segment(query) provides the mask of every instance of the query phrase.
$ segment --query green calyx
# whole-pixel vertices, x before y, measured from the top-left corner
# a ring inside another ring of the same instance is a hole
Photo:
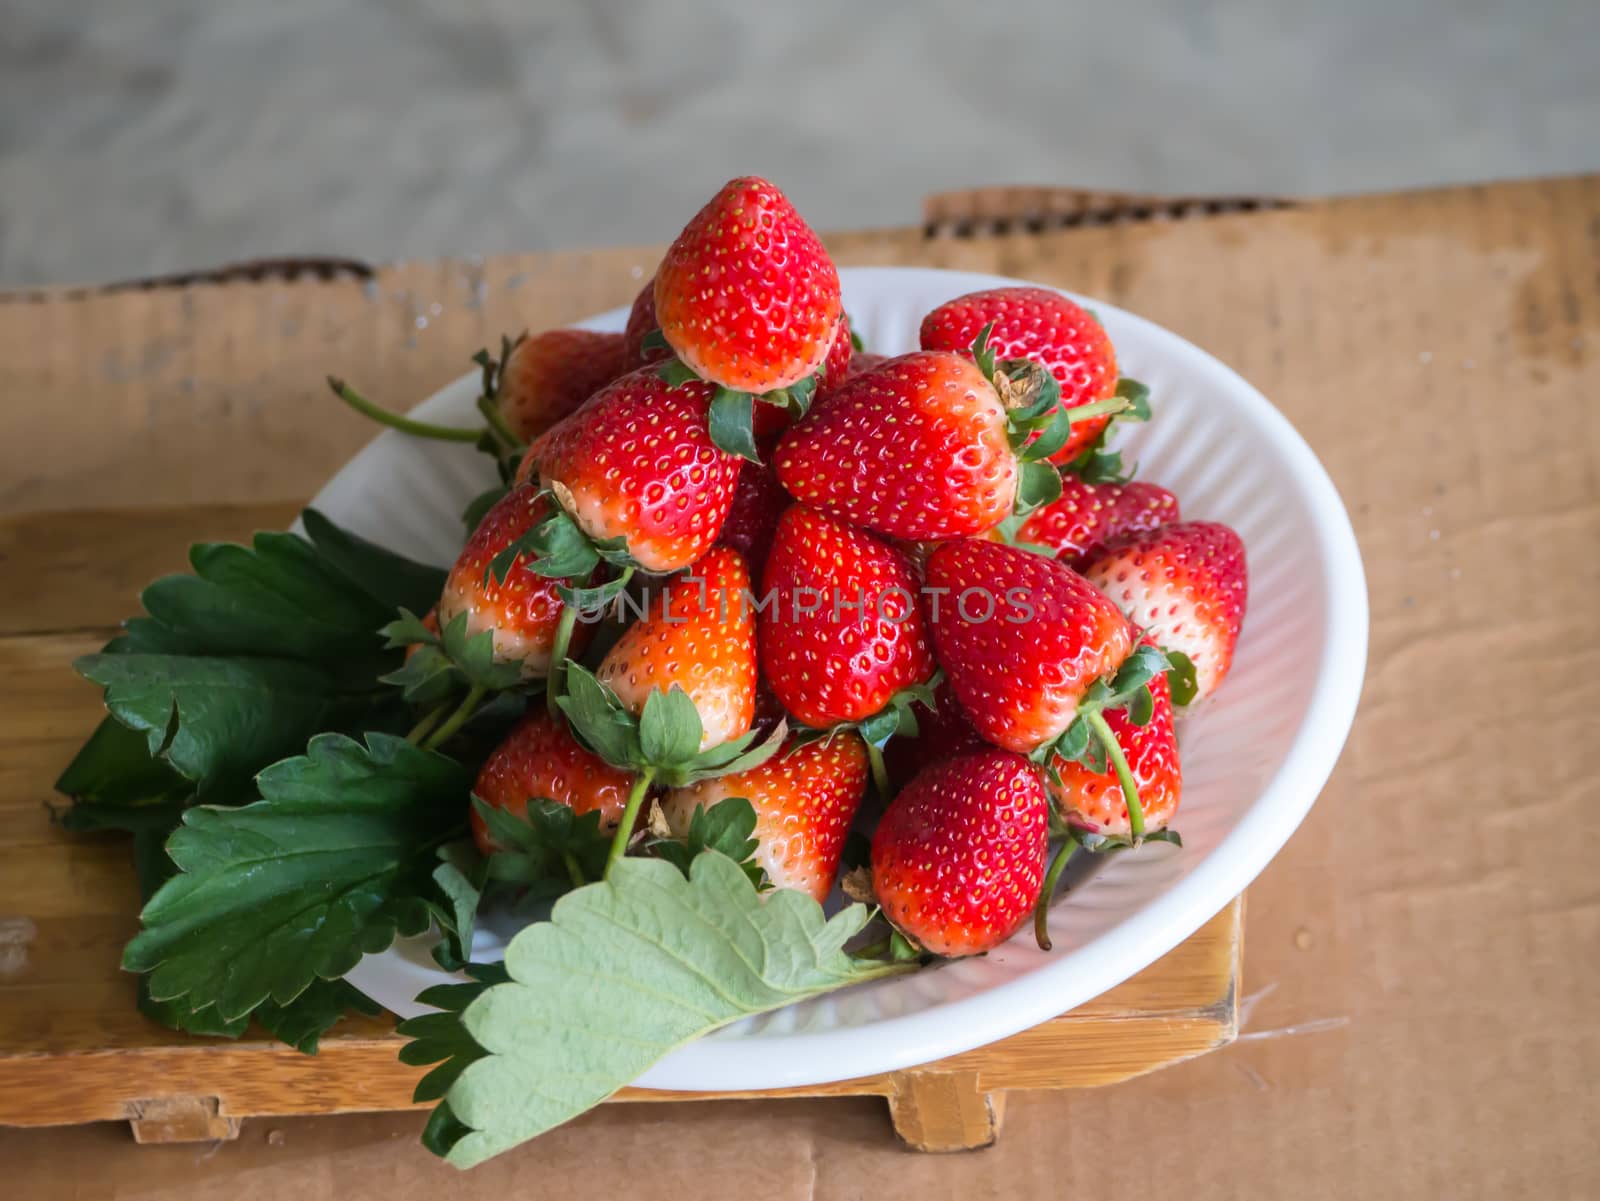
[[[601,815],[598,809],[579,816],[570,805],[547,798],[529,798],[524,816],[487,804],[474,795],[472,805],[499,849],[487,859],[486,880],[519,890],[523,902],[549,900],[603,876],[612,836],[600,829]]]
[[[785,388],[759,394],[734,390],[717,385],[708,408],[708,431],[713,442],[719,449],[754,463],[761,463],[753,429],[755,403],[768,404],[788,412],[794,420],[804,416],[814,399],[820,380],[820,370]],[[704,381],[680,359],[672,358],[663,363],[659,370],[660,376],[672,389],[693,381]]]
[[[876,790],[885,801],[890,800],[891,790],[882,752],[892,737],[916,737],[920,731],[913,706],[920,705],[931,712],[936,706],[935,693],[944,673],[937,669],[927,680],[902,688],[876,713],[857,721],[841,722],[823,729],[797,727],[796,734],[799,741],[829,741],[843,733],[853,731],[861,737],[867,746],[869,762]]]
[[[755,768],[778,752],[788,731],[783,723],[758,744],[755,731],[702,751],[699,744],[704,730],[693,701],[680,686],[651,692],[637,718],[625,707],[614,692],[578,663],[568,664],[563,690],[557,699],[576,736],[597,755],[617,768],[637,773],[649,773],[655,783],[668,787],[681,787],[702,780]]]
[[[603,561],[627,572],[640,566],[628,551],[625,538],[595,539],[583,531],[562,499],[563,488],[558,483],[540,494],[550,502],[550,513],[499,552],[490,562],[484,576],[502,584],[513,566],[522,557],[528,570],[547,578],[569,580],[587,578]],[[614,580],[596,589],[570,589],[574,596],[586,598],[591,605],[603,604],[613,598],[627,582],[624,578],[620,584]],[[607,589],[610,593],[599,600],[595,595]]]
[[[404,701],[423,708],[445,706],[452,698],[475,689],[485,693],[505,690],[522,685],[520,663],[494,660],[492,630],[486,630],[469,636],[467,614],[458,614],[436,635],[410,610],[401,608],[399,617],[382,628],[386,649],[416,647],[403,666],[379,678],[380,682],[401,688]],[[432,734],[432,724],[419,732],[415,742]]]
[[[1115,771],[1127,804],[1132,841],[1135,845],[1148,837],[1136,782],[1114,734],[1104,716],[1107,711],[1125,709],[1134,725],[1145,725],[1153,715],[1154,701],[1148,685],[1157,674],[1171,669],[1167,654],[1152,646],[1140,644],[1109,681],[1096,679],[1079,702],[1073,722],[1055,739],[1036,748],[1028,758],[1044,767],[1058,787],[1062,782],[1054,761],[1080,762],[1097,774],[1109,768]]]
[[[1129,406],[1099,432],[1093,441],[1070,461],[1062,466],[1062,470],[1076,475],[1087,483],[1125,483],[1136,473],[1137,465],[1124,469],[1120,452],[1106,449],[1106,443],[1117,422],[1123,420],[1148,421],[1151,413],[1149,402],[1150,389],[1138,381],[1124,376],[1118,381],[1116,396],[1127,400]]]
[[[754,836],[758,817],[751,802],[744,797],[727,797],[711,806],[697,805],[683,838],[657,837],[648,843],[646,849],[672,863],[689,879],[694,859],[705,850],[712,850],[725,855],[740,867],[759,891],[770,891],[773,886],[765,871],[753,858],[760,842]]]

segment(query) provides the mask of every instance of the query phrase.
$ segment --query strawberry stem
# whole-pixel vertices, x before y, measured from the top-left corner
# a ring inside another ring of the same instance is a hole
[[[479,396],[477,406],[491,432],[507,451],[518,451],[526,449],[526,445],[510,428],[497,403],[487,396]]]
[[[1120,783],[1127,806],[1131,833],[1136,842],[1145,835],[1145,822],[1136,783],[1124,754],[1103,713],[1096,710],[1086,713],[1084,718],[1102,745]]]
[[[586,880],[581,868],[571,851],[563,848],[562,857],[572,883],[575,888],[585,886]]]
[[[445,721],[421,743],[422,749],[433,750],[447,741],[469,720],[487,691],[484,686],[475,684]]]
[[[1043,884],[1042,890],[1034,911],[1034,929],[1037,944],[1041,950],[1048,951],[1053,948],[1048,933],[1048,913],[1059,879],[1079,845],[1076,838],[1069,835],[1057,851],[1050,865]]]
[[[1125,397],[1116,396],[1106,399],[1070,408],[1063,410],[1073,424],[1106,414],[1118,414],[1133,407],[1131,402]]]
[[[437,724],[445,714],[449,707],[449,701],[440,703],[424,714],[406,735],[406,741],[414,745],[418,744]]]
[[[443,426],[420,421],[394,413],[370,401],[341,379],[330,376],[327,381],[334,394],[354,410],[375,421],[401,432],[417,437],[465,443],[476,443],[482,436],[482,429]]]
[[[607,876],[613,865],[624,856],[644,798],[647,794],[655,773],[655,767],[646,767],[636,779],[631,791],[623,814],[609,851],[606,866]]]
[[[891,799],[890,783],[885,762],[880,748],[872,743],[867,742],[867,753],[874,786],[881,799],[886,802]]]
[[[562,721],[562,714],[558,701],[569,647],[577,616],[576,606],[564,603],[553,640],[551,659],[546,681],[546,700],[550,717],[558,723]]]

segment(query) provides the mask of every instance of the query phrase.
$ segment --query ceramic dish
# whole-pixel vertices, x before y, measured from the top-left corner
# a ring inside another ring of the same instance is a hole
[[[1157,843],[1110,859],[1084,887],[1073,889],[1052,912],[1053,952],[1040,952],[1028,928],[990,954],[847,990],[734,1025],[674,1052],[639,1079],[641,1086],[682,1090],[742,1090],[807,1085],[904,1068],[1000,1039],[1084,1003],[1148,965],[1186,938],[1252,881],[1289,837],[1313,803],[1338,757],[1356,709],[1366,658],[1368,612],[1362,564],[1347,514],[1323,467],[1283,415],[1234,371],[1190,343],[1143,319],[1097,301],[1077,298],[1094,309],[1113,339],[1123,372],[1151,386],[1154,420],[1120,430],[1116,443],[1143,477],[1174,489],[1186,518],[1222,520],[1237,529],[1248,549],[1250,606],[1226,686],[1180,726],[1185,793],[1175,825],[1184,838],[1183,850]],[[493,477],[487,459],[457,444],[419,442],[386,430],[353,458],[313,502],[334,520],[402,553],[445,565],[465,540],[458,514]],[[877,268],[841,270],[846,307],[868,348],[889,354],[915,349],[921,315],[956,295],[1018,281],[938,270]],[[450,979],[427,955],[430,940],[417,938],[362,961],[351,981],[399,1015],[423,1012],[413,999],[422,988]],[[475,424],[476,372],[451,384],[414,411],[437,423]],[[489,914],[474,944],[474,959],[498,959],[516,926]],[[621,330],[627,311],[618,309],[581,323],[594,329]]]

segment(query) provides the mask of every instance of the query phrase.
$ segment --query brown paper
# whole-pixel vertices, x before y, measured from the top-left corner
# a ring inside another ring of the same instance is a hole
[[[543,1195],[843,1198],[1123,1197],[1579,1197],[1600,1195],[1595,864],[1600,787],[1592,756],[1600,701],[1600,180],[1589,178],[1367,198],[1180,220],[928,240],[919,230],[830,237],[841,263],[913,263],[1000,272],[1096,294],[1167,325],[1237,367],[1284,410],[1325,462],[1351,509],[1369,574],[1373,642],[1364,702],[1344,758],[1308,821],[1250,891],[1243,1037],[1230,1048],[1143,1079],[1091,1092],[1017,1095],[992,1150],[945,1157],[912,1155],[894,1143],[879,1102],[853,1099],[606,1107],[463,1178],[416,1147],[416,1114],[248,1122],[237,1144],[135,1148],[122,1127],[0,1132],[0,1154],[13,1195],[336,1198]],[[654,265],[650,252],[611,251],[382,268],[371,280],[249,282],[10,298],[0,303],[0,510],[302,499],[371,432],[321,393],[322,373],[340,371],[398,408],[425,396],[503,329],[555,323],[628,300]]]

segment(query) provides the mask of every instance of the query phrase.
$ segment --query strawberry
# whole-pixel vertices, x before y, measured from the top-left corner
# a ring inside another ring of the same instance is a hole
[[[910,539],[950,538],[976,534],[993,527],[1011,513],[1017,495],[1018,465],[1008,443],[1006,411],[986,376],[971,361],[943,352],[919,352],[895,358],[826,392],[781,439],[774,459],[780,481],[797,500],[879,533]]]
[[[671,387],[648,366],[620,378],[597,393],[583,407],[549,431],[529,453],[543,485],[554,492],[563,509],[592,541],[626,553],[636,565],[650,572],[673,572],[694,563],[714,544],[731,506],[737,485],[740,460],[714,446],[707,430],[707,407],[713,387],[694,381]]]
[[[1002,359],[1030,359],[1047,368],[1060,386],[1060,406],[1064,409],[1110,398],[1117,392],[1118,376],[1116,356],[1108,335],[1089,312],[1054,290],[1034,287],[1006,287],[964,295],[936,308],[922,320],[919,340],[923,349],[969,354],[969,348],[984,327],[990,325],[989,344]],[[1092,443],[1109,422],[1109,414],[1075,423],[1065,444],[1048,457],[1053,461],[1066,464]]]
[[[545,798],[571,807],[577,815],[600,811],[602,828],[614,829],[623,813],[633,781],[628,773],[614,768],[579,744],[561,721],[555,720],[541,708],[532,710],[515,724],[482,765],[473,793],[488,805],[523,817],[530,799]],[[483,818],[474,809],[469,816],[474,841],[484,855],[507,849],[496,845]]]
[[[848,314],[841,311],[840,322],[826,358],[820,369],[818,384],[819,389],[826,388],[842,382],[851,374],[851,366],[855,355],[854,338]]]
[[[825,249],[780,190],[764,179],[750,177],[731,180],[692,218],[666,253],[654,280],[655,315],[664,337],[682,362],[699,377],[737,392],[764,393],[789,387],[819,370],[835,340],[843,309],[837,272]]]
[[[729,546],[744,555],[753,578],[759,578],[764,568],[780,516],[789,503],[789,499],[769,465],[746,460],[741,462],[735,496],[718,538],[718,545]]]
[[[925,593],[936,654],[956,695],[979,733],[992,743],[1027,755],[1059,738],[1075,720],[1079,702],[1097,680],[1116,672],[1133,650],[1133,635],[1127,620],[1101,592],[1065,565],[1011,546],[976,540],[943,543],[927,561]]]
[[[569,328],[552,330],[519,340],[508,352],[498,378],[498,407],[512,433],[526,444],[572,412],[599,389],[628,370],[623,335]]]
[[[492,629],[494,657],[499,662],[520,662],[524,678],[544,677],[549,671],[564,607],[558,592],[560,582],[537,572],[538,555],[526,548],[519,551],[501,579],[490,568],[492,563],[550,515],[554,509],[535,487],[525,486],[512,489],[489,510],[467,542],[449,574],[437,607],[437,624],[446,628],[460,615],[465,613],[468,636]],[[583,649],[591,630],[580,622],[571,630],[573,654]]]
[[[1165,651],[1185,656],[1193,668],[1193,696],[1179,694],[1175,699],[1180,703],[1212,694],[1229,672],[1247,602],[1248,578],[1245,548],[1239,536],[1228,526],[1213,522],[1179,522],[1117,538],[1088,564],[1084,574]]]
[[[701,782],[669,792],[662,802],[662,811],[675,837],[685,836],[697,806],[708,809],[730,796],[747,798],[755,809],[757,822],[753,835],[760,843],[753,857],[775,886],[804,892],[820,902],[831,892],[852,820],[865,794],[868,775],[866,746],[858,735],[846,731],[829,740],[791,741],[774,757],[754,769]]]
[[[1136,783],[1146,829],[1150,831],[1165,829],[1177,809],[1181,793],[1181,774],[1169,682],[1166,673],[1158,673],[1148,682],[1153,703],[1150,719],[1142,726],[1134,723],[1127,709],[1108,710],[1106,717]],[[1052,760],[1055,778],[1049,785],[1056,804],[1071,824],[1081,830],[1122,839],[1130,838],[1130,814],[1115,768],[1108,764],[1097,772],[1093,765],[1057,757]]]
[[[1040,896],[1045,867],[1049,803],[1038,769],[1018,755],[992,748],[941,761],[921,771],[888,806],[873,838],[871,856],[873,888],[887,918],[906,935],[932,953],[943,956],[975,955],[1000,945],[1028,919]]]
[[[763,677],[787,713],[819,730],[855,724],[869,740],[869,758],[880,793],[888,795],[888,780],[880,752],[886,738],[909,726],[911,702],[932,705],[931,677],[935,666],[916,597],[917,581],[900,550],[825,515],[795,504],[782,517],[764,582],[758,637]]]
[[[1061,497],[1029,514],[1016,534],[1016,541],[1051,548],[1059,560],[1079,570],[1103,549],[1106,543],[1126,533],[1152,530],[1163,523],[1180,520],[1178,499],[1167,490],[1151,483],[1089,483],[1071,475],[1063,477]]]
[[[646,347],[644,342],[658,327],[655,311],[654,289],[655,281],[653,276],[639,292],[632,305],[623,335],[624,342],[623,359],[629,370],[635,369],[643,364],[659,362],[671,357],[671,351],[662,346]]]
[[[595,675],[631,713],[639,717],[651,692],[666,692],[676,685],[687,694],[700,718],[702,751],[740,737],[752,728],[757,680],[756,623],[753,607],[747,601],[751,586],[747,568],[737,551],[718,546],[705,555],[691,571],[674,579],[653,598],[645,615],[628,628],[603,659]]]
[[[934,689],[932,706],[919,706],[912,712],[918,727],[915,736],[902,736],[891,739],[884,750],[884,759],[893,787],[901,787],[925,767],[948,758],[987,746],[956,699],[947,678],[942,678]]]
[[[899,550],[820,512],[794,504],[781,517],[763,581],[763,601],[771,601],[758,620],[760,660],[764,676],[787,712],[814,729],[861,721],[884,708],[903,689],[925,681],[935,668],[916,598],[916,581]]]
[[[1082,409],[1062,410],[1055,403],[1055,382],[1039,365],[999,362],[979,338],[972,359],[941,351],[921,351],[894,358],[825,392],[779,442],[775,460],[780,480],[797,500],[879,533],[910,540],[962,538],[992,529],[1012,514],[1054,500],[1062,487],[1058,470],[1038,460],[1067,437],[1075,421],[1106,411],[1120,411],[1130,402],[1118,397]]]

